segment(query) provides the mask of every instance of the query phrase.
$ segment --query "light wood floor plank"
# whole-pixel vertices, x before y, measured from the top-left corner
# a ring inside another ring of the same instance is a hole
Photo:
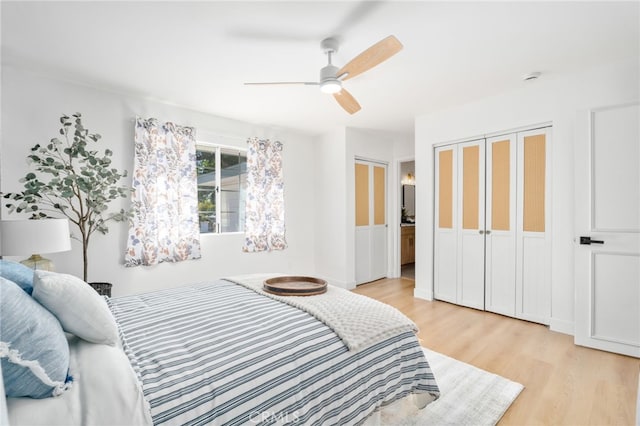
[[[406,279],[385,279],[357,287],[354,291],[395,306],[413,320],[420,327],[419,337],[423,346],[523,384],[526,388],[501,419],[499,425],[634,425],[640,360],[634,358],[586,348],[574,345],[572,336],[551,331],[545,326],[437,301],[431,302],[413,298],[414,281]]]

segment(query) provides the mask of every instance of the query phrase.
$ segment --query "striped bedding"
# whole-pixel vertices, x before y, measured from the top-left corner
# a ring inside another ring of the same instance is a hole
[[[412,393],[428,393],[436,399],[440,392],[414,333],[405,332],[358,351],[350,351],[331,329],[307,313],[226,280],[144,294],[109,299],[110,307],[119,325],[125,351],[142,385],[154,424],[189,425],[214,424],[359,424],[378,408]]]

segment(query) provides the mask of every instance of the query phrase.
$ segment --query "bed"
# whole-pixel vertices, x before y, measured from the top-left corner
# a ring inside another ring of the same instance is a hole
[[[421,408],[440,396],[437,384],[415,334],[415,325],[393,308],[368,298],[331,286],[325,295],[305,297],[284,297],[270,295],[261,290],[260,282],[273,275],[246,275],[132,296],[105,299],[117,325],[119,337],[116,345],[92,343],[67,333],[70,352],[70,374],[75,378],[71,387],[59,396],[45,399],[6,398],[10,424],[109,424],[203,425],[208,424],[242,425],[247,424],[362,424],[383,407],[411,395]]]

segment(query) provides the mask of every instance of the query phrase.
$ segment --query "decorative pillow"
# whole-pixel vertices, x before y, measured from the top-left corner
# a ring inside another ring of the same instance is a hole
[[[34,270],[20,263],[15,262],[3,259],[0,259],[0,276],[14,282],[20,286],[23,290],[29,294],[32,294],[33,288],[33,284]]]
[[[58,395],[68,388],[71,379],[68,377],[69,361],[69,349],[66,337],[57,319],[48,311],[27,294],[16,284],[0,276],[0,359],[4,386],[6,395],[12,397],[21,397],[44,398]]]
[[[118,342],[118,329],[114,318],[105,300],[95,290],[82,280],[72,275],[57,273],[48,271],[36,270],[34,274],[34,283],[33,297],[57,317],[65,331],[72,333],[89,342],[114,345]]]

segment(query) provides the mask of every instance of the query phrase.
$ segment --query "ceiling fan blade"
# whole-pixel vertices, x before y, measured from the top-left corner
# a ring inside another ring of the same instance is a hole
[[[372,68],[386,60],[400,51],[404,47],[395,36],[391,35],[373,45],[361,53],[340,69],[337,73],[338,77],[346,73],[348,74],[341,80],[347,80],[356,76]]]
[[[321,83],[315,82],[245,82],[244,85],[318,85]]]
[[[343,88],[340,92],[333,94],[334,97],[341,107],[350,114],[353,114],[359,111],[362,108],[359,104],[351,94]]]

